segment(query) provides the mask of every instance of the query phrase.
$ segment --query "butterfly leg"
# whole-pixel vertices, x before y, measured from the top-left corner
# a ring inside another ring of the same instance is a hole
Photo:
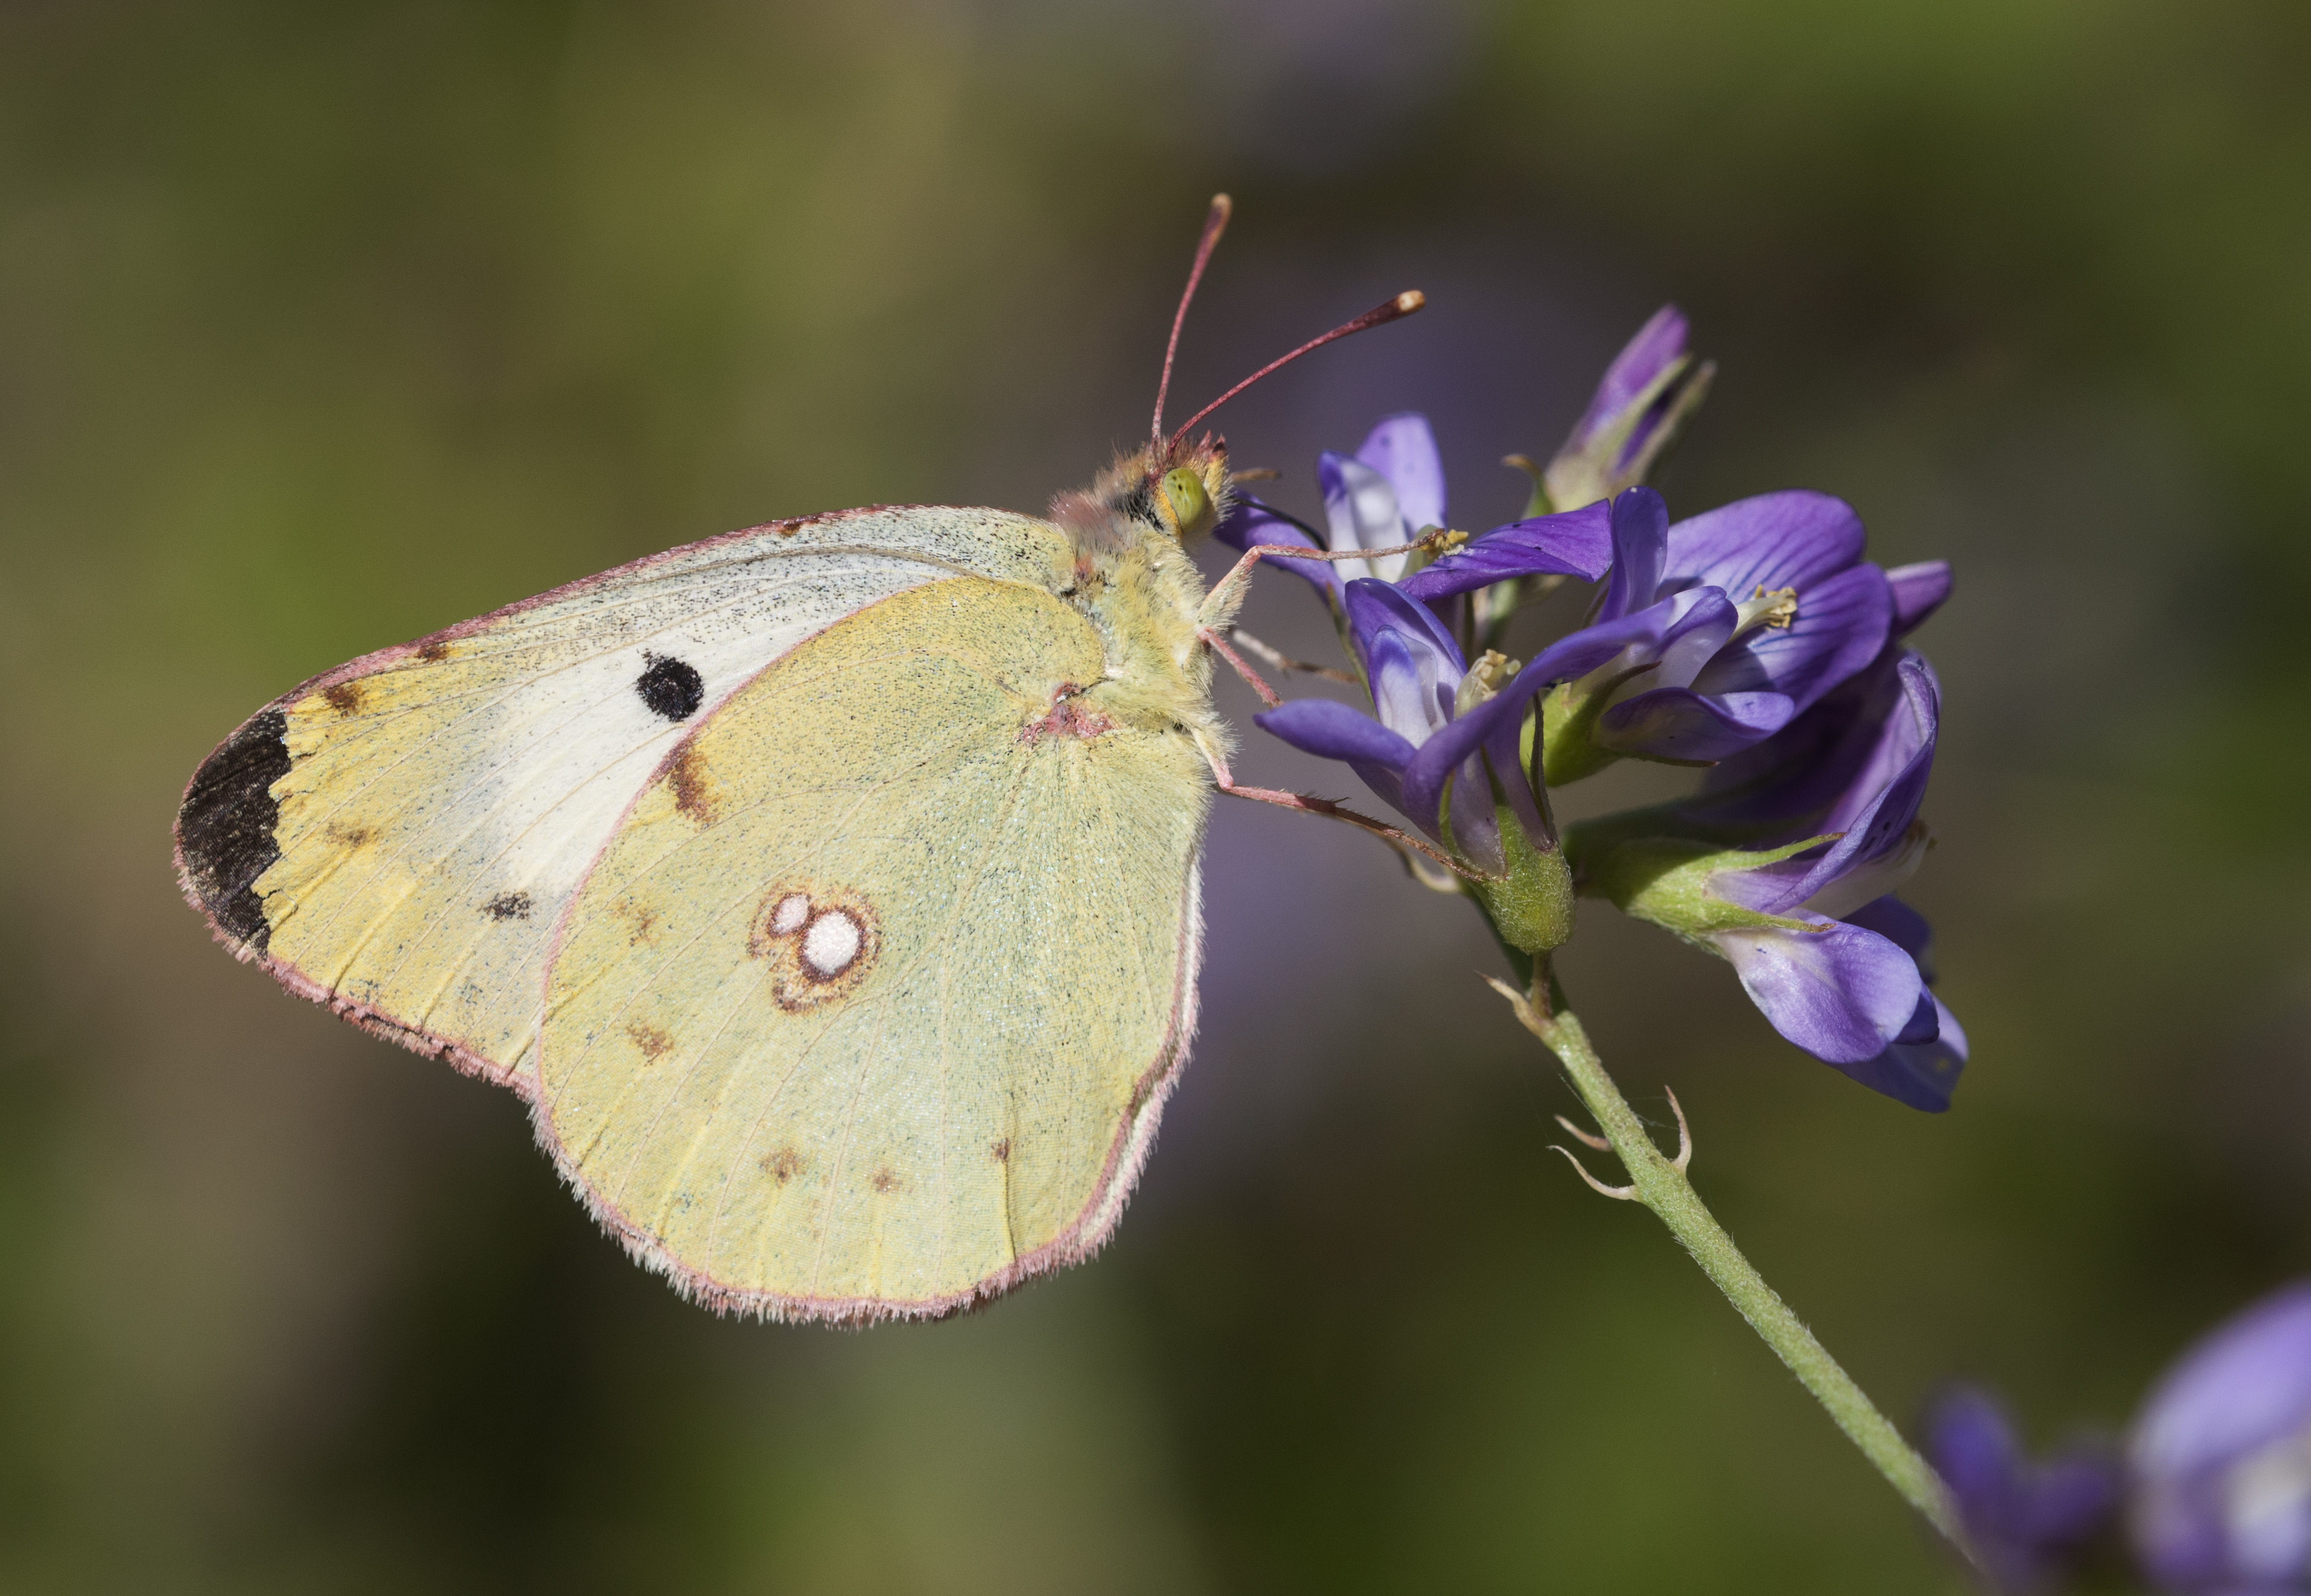
[[[1226,634],[1233,642],[1280,672],[1303,674],[1352,685],[1360,685],[1358,679],[1348,673],[1331,667],[1293,658],[1239,627],[1231,627]]]
[[[1270,709],[1279,707],[1283,701],[1234,649],[1225,635],[1210,627],[1199,626],[1198,637],[1230,665]]]
[[[1422,839],[1349,809],[1337,801],[1280,790],[1239,785],[1216,746],[1199,733],[1197,742],[1212,770],[1217,789],[1225,795],[1342,821],[1374,834],[1399,849],[1415,850],[1457,875],[1477,879],[1477,875]]]
[[[1438,552],[1467,539],[1465,534],[1434,528],[1410,543],[1375,549],[1353,548],[1338,551],[1327,551],[1291,545],[1255,545],[1245,550],[1234,565],[1211,589],[1200,606],[1198,617],[1199,626],[1217,627],[1228,624],[1240,606],[1252,569],[1263,556],[1329,563],[1370,560],[1423,551]]]

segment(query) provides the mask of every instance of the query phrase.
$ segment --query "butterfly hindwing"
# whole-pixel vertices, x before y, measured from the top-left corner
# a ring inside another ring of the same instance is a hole
[[[913,507],[860,510],[737,532],[639,562],[325,675],[259,712],[208,759],[189,786],[177,832],[185,887],[229,944],[293,989],[412,1046],[531,1091],[545,955],[555,922],[636,795],[679,741],[772,661],[846,616],[892,595],[966,571],[1047,587],[1063,580],[1068,546],[1050,525],[999,511]]]
[[[1131,1182],[1191,1028],[1198,923],[1195,859],[1208,795],[1200,758],[1184,728],[1112,723],[1097,708],[1103,641],[1084,614],[1034,586],[960,577],[897,592],[785,655],[689,734],[637,798],[566,912],[549,973],[537,1109],[541,1137],[590,1203],[637,1252],[715,1304],[787,1316],[846,1318],[946,1311],[1086,1252],[1104,1236]]]

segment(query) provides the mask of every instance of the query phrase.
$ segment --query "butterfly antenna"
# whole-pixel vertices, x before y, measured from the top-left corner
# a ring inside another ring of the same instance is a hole
[[[1232,199],[1226,193],[1214,195],[1188,280],[1179,302],[1165,353],[1151,428],[1151,449],[1158,458],[1163,452],[1163,416],[1175,355],[1186,314],[1210,257],[1232,214]]]
[[[1252,373],[1198,412],[1173,434],[1170,443],[1174,447],[1200,422],[1252,385],[1304,354],[1339,338],[1408,316],[1426,306],[1425,294],[1414,289],[1401,293],[1344,324],[1304,344]]]

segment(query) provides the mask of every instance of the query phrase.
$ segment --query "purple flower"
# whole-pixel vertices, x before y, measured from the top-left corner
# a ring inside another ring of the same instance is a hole
[[[1378,422],[1354,457],[1328,450],[1319,457],[1318,477],[1325,503],[1328,536],[1321,542],[1304,525],[1256,499],[1244,498],[1216,532],[1218,539],[1242,550],[1263,543],[1280,543],[1333,552],[1399,546],[1414,541],[1424,530],[1444,525],[1446,490],[1441,458],[1426,416],[1402,412]],[[1391,580],[1402,572],[1410,556],[1398,554],[1374,561],[1321,562],[1269,558],[1337,596],[1347,581],[1374,576]]]
[[[1429,837],[1458,850],[1481,872],[1497,874],[1504,860],[1485,764],[1534,847],[1554,849],[1554,834],[1521,752],[1522,722],[1531,700],[1553,683],[1580,675],[1631,641],[1649,641],[1668,616],[1652,614],[1588,630],[1551,647],[1522,668],[1490,652],[1471,670],[1454,641],[1428,607],[1386,581],[1361,578],[1346,584],[1343,598],[1351,640],[1364,665],[1374,710],[1371,717],[1330,699],[1298,699],[1254,718],[1261,728],[1305,752],[1344,761],[1380,796]],[[1446,838],[1446,789],[1458,777],[1450,818],[1451,839]]]
[[[1929,1112],[1946,1109],[1968,1051],[1962,1028],[1930,990],[1930,935],[1923,919],[1888,894],[1917,868],[1931,841],[1918,814],[1932,768],[1939,720],[1939,685],[1924,658],[1897,645],[1771,739],[1713,770],[1693,799],[1587,824],[1567,840],[1583,887],[1727,957],[1751,999],[1784,1038],[1878,1092]]]
[[[1695,364],[1686,347],[1688,324],[1674,305],[1664,307],[1647,322],[1609,367],[1586,411],[1541,475],[1542,488],[1551,506],[1560,510],[1576,510],[1600,500],[1609,500],[1642,482],[1684,421],[1701,402],[1715,369],[1712,363]]]
[[[1440,457],[1427,419],[1416,413],[1400,413],[1377,423],[1354,457],[1326,450],[1319,458],[1317,477],[1325,500],[1327,529],[1321,539],[1304,524],[1255,498],[1242,498],[1215,536],[1240,550],[1267,542],[1333,552],[1400,546],[1445,523],[1447,492]],[[1404,580],[1405,590],[1426,602],[1526,574],[1563,574],[1595,581],[1613,557],[1608,516],[1600,505],[1572,515],[1532,518],[1497,528]],[[1270,557],[1268,563],[1284,566],[1339,597],[1349,581],[1370,577],[1392,581],[1403,577],[1412,557],[1400,554],[1374,561],[1316,562]]]
[[[2165,1590],[2192,1596],[2273,1596],[2311,1590],[2311,1280],[2282,1289],[2219,1327],[2192,1347],[2160,1380],[2137,1417],[2127,1449],[2134,1487],[2130,1513],[2130,1533],[2141,1565]]]
[[[1605,575],[1613,560],[1612,517],[1609,505],[1600,501],[1580,510],[1525,519],[1492,528],[1400,581],[1400,590],[1427,604],[1528,575],[1563,575],[1593,582]]]
[[[2108,1447],[2095,1442],[2074,1443],[2045,1462],[2036,1462],[2026,1453],[2001,1403],[1986,1393],[1967,1386],[1945,1391],[1929,1408],[1921,1449],[1956,1496],[1967,1531],[1997,1590],[2015,1593],[2042,1591],[2061,1581],[2069,1563],[2115,1520],[2124,1478],[2118,1461]]]
[[[1551,702],[1546,768],[1553,786],[1578,779],[1626,754],[1686,764],[1720,762],[1775,733],[1879,654],[1891,631],[1895,601],[1886,573],[1861,559],[1866,534],[1850,506],[1828,495],[1794,490],[1743,500],[1670,526],[1658,494],[1635,487],[1612,501],[1613,566],[1594,621],[1604,625],[1660,604],[1714,602],[1661,649],[1629,648],[1557,694]]]

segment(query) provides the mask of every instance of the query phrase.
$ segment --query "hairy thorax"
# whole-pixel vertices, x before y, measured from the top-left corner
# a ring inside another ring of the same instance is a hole
[[[1154,730],[1188,728],[1217,749],[1226,746],[1226,734],[1210,704],[1212,656],[1200,639],[1201,625],[1225,624],[1227,618],[1205,615],[1206,586],[1185,545],[1206,534],[1225,510],[1225,455],[1208,449],[1190,456],[1186,467],[1211,484],[1203,514],[1184,525],[1142,456],[1121,460],[1087,492],[1062,495],[1053,503],[1052,517],[1073,541],[1074,557],[1069,587],[1060,594],[1090,618],[1103,640],[1106,673],[1098,684],[1086,684],[1084,700],[1114,721]]]

